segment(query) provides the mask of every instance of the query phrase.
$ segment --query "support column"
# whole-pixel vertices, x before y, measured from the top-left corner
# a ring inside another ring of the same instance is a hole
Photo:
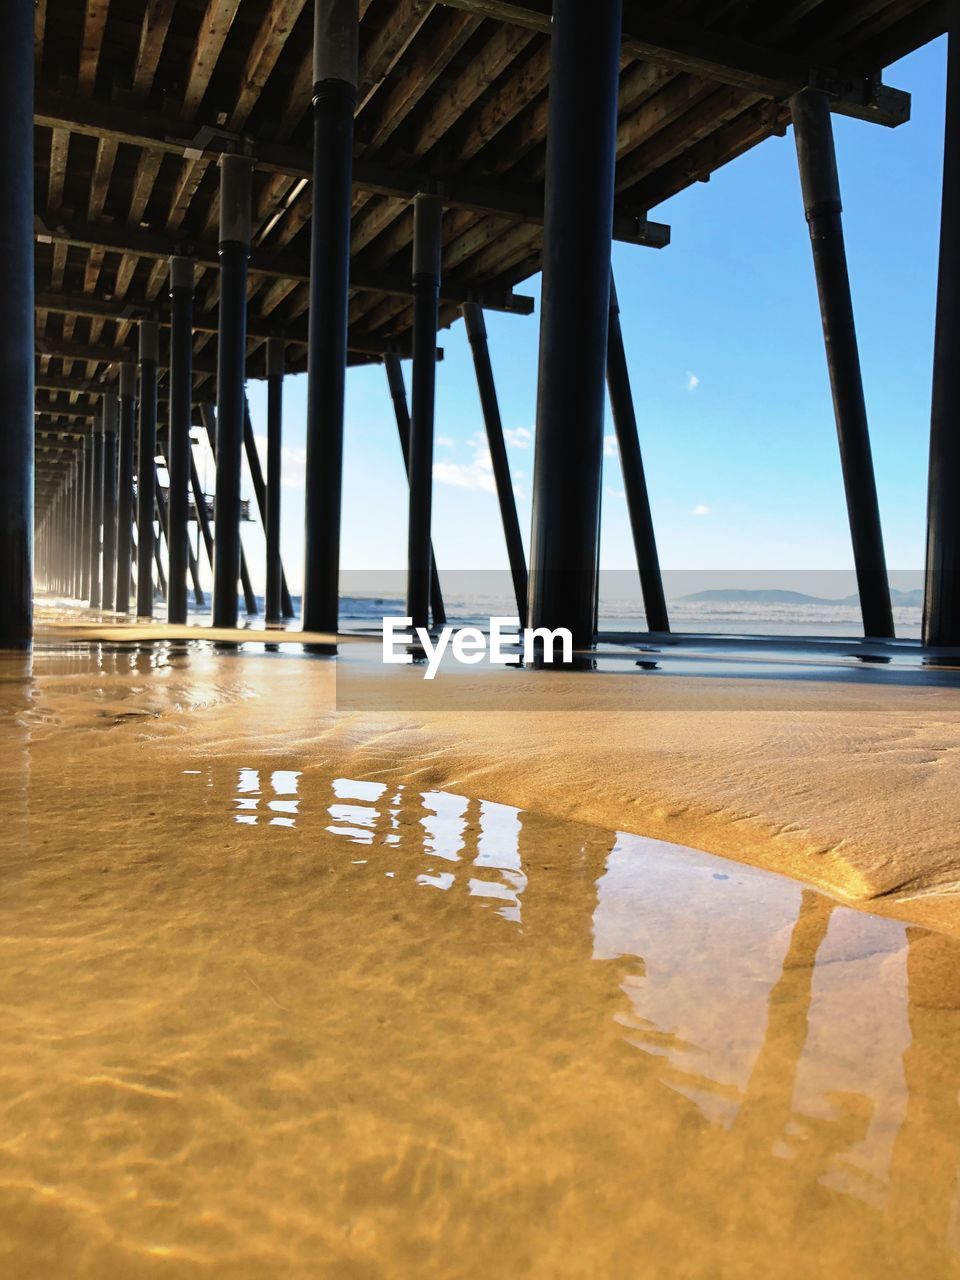
[[[189,461],[190,469],[191,486],[194,497],[194,504],[198,522],[208,561],[212,572],[214,565],[213,538],[206,506],[206,498],[200,480],[195,461],[191,451],[191,456]]]
[[[199,566],[188,535],[187,542],[187,560],[189,573],[193,588],[195,604],[202,610],[206,603],[199,576]],[[188,488],[186,504],[187,510],[187,521],[189,524],[190,495],[189,490],[192,483],[192,464],[191,439],[188,431],[188,453],[186,461],[187,483]],[[169,476],[170,472],[169,454],[161,446],[160,455],[163,459]],[[168,528],[165,526],[169,554],[170,541]],[[170,595],[168,590],[168,612]]]
[[[554,0],[546,168],[544,245],[528,619],[532,627],[569,627],[575,649],[593,646],[604,419],[604,381],[606,357],[622,3],[618,0],[587,6],[580,0]]]
[[[224,155],[220,162],[220,221],[219,244],[220,276],[216,434],[216,476],[214,500],[215,541],[214,546],[213,623],[216,627],[236,628],[238,613],[237,583],[240,567],[241,467],[245,394],[247,275],[251,233],[250,210],[252,160],[241,155]]]
[[[239,573],[239,579],[245,602],[245,608],[248,615],[256,615],[258,611],[256,601],[248,571],[242,541],[239,537],[239,506],[238,509]],[[207,403],[200,406],[201,417],[204,423],[212,455],[216,465],[218,453],[216,418],[216,413],[212,405]],[[214,518],[216,523],[216,495],[214,495]],[[216,555],[214,551],[213,566],[216,575]]]
[[[842,206],[828,94],[807,88],[790,99],[805,211],[811,239],[851,533],[865,635],[869,637],[893,637],[894,628],[849,279],[842,226]]]
[[[169,533],[169,521],[168,504],[162,492],[159,475],[159,468],[155,462],[154,471],[154,478],[156,511],[159,534],[156,545],[156,562],[162,592],[166,599],[169,612],[169,584],[164,582],[162,572],[162,559],[160,554],[162,543],[165,539],[167,545],[168,563],[170,542]]]
[[[244,423],[244,445],[253,489],[265,536],[267,525],[267,507],[266,486],[264,479],[247,402],[245,406]],[[289,618],[295,616],[281,559],[279,570],[281,610],[283,616]],[[269,414],[270,390],[268,385],[268,416]],[[241,576],[243,571],[241,561]]]
[[[934,359],[928,490],[926,568],[923,635],[925,645],[960,646],[960,4],[953,0],[948,10],[949,18],[946,119],[938,291]]]
[[[173,257],[170,261],[171,332],[170,341],[169,445],[167,453],[169,477],[168,532],[167,536],[169,565],[168,622],[185,624],[187,616],[187,574],[189,562],[188,499],[189,482],[190,434],[192,411],[192,318],[194,283],[194,267],[190,258]]]
[[[522,624],[527,615],[527,569],[494,380],[483,311],[478,303],[465,303],[462,309],[468,338],[471,346],[504,532],[519,617]]]
[[[432,560],[431,539],[437,328],[442,249],[442,204],[438,196],[420,193],[414,199],[413,281],[413,349],[409,481],[407,608],[414,628],[428,626]]]
[[[94,434],[93,429],[84,441],[83,498],[83,520],[81,552],[82,556],[80,599],[86,603],[91,597],[91,567],[94,515],[93,510],[94,488]]]
[[[89,566],[89,605],[91,609],[99,609],[102,603],[101,566],[103,507],[103,400],[94,427],[92,446],[93,479],[91,496],[92,502],[90,527]]]
[[[130,361],[120,365],[119,386],[119,427],[117,519],[117,559],[115,593],[115,611],[119,614],[128,614],[130,609],[130,590],[132,566],[132,529],[134,517],[133,488],[135,442],[136,366]]]
[[[282,405],[285,362],[285,345],[282,338],[275,337],[268,339],[267,348],[268,417],[267,424],[267,475],[265,499],[266,576],[265,619],[268,624],[279,624],[282,619],[282,572],[280,554],[281,502]]]
[[[157,590],[161,598],[166,602],[168,598],[168,585],[164,573],[161,549],[166,530],[166,508],[160,493],[156,463],[154,469],[154,514],[159,533],[155,536],[153,549],[154,559],[157,575]]]
[[[335,633],[338,627],[340,540],[345,382],[347,346],[354,114],[357,100],[359,0],[315,0],[313,94],[314,130],[310,297],[308,348],[307,433],[303,630]]]
[[[400,360],[397,354],[389,353],[384,356],[383,361],[394,406],[399,439],[405,472],[409,485],[410,469],[410,419],[402,370]],[[447,621],[435,555],[431,542],[431,570],[430,593],[432,625],[436,628],[444,626]]]
[[[157,385],[159,354],[159,326],[155,320],[141,320],[139,327],[140,398],[139,434],[137,460],[137,617],[152,618],[154,597],[153,562],[155,557],[154,494],[154,480],[157,443]]]
[[[83,550],[84,546],[83,533],[84,469],[85,443],[75,453],[74,466],[74,488],[73,521],[71,531],[72,546],[71,553],[71,574],[69,595],[76,600],[81,599],[81,588],[83,565]]]
[[[34,6],[25,0],[4,4],[3,36],[0,51],[0,248],[5,280],[0,295],[0,403],[3,407],[3,423],[0,435],[0,648],[25,648],[31,643],[33,624],[34,450],[34,363],[33,130]]]
[[[117,490],[117,457],[118,407],[116,395],[111,389],[105,395],[103,401],[103,489],[102,512],[103,535],[102,582],[102,608],[110,612],[115,609],[116,587]]]
[[[607,384],[620,459],[628,510],[640,579],[648,631],[668,633],[670,629],[657,547],[639,440],[636,418],[620,322],[620,310],[614,281],[611,275],[607,367]]]

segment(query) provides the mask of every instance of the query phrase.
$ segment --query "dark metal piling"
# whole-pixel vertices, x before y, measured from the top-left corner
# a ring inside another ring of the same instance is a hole
[[[808,88],[790,99],[805,211],[810,234],[835,415],[864,629],[867,637],[888,638],[894,635],[893,619],[846,256],[842,224],[842,206],[828,94]]]
[[[91,566],[94,519],[95,461],[94,433],[92,430],[84,442],[84,492],[83,496],[82,565],[80,600],[89,602],[91,591]]]
[[[274,337],[267,341],[267,385],[268,401],[267,424],[267,479],[264,500],[266,510],[261,512],[265,527],[266,561],[265,619],[267,623],[276,624],[293,613],[288,594],[289,613],[285,610],[284,593],[285,584],[280,556],[282,421],[283,384],[285,365],[285,346],[282,338]],[[255,442],[251,441],[254,446],[250,455],[253,475],[253,459],[256,455]]]
[[[216,481],[214,499],[215,544],[214,549],[213,622],[216,627],[234,628],[237,624],[238,602],[236,586],[241,566],[241,477],[245,387],[247,280],[251,232],[251,160],[243,155],[228,154],[221,157],[219,258],[220,274],[216,435]]]
[[[923,638],[926,645],[960,646],[960,2],[952,0],[947,12],[949,25],[946,118],[938,290],[934,358],[928,489],[926,568]]]
[[[519,618],[525,620],[527,613],[527,568],[503,432],[502,423],[494,380],[483,311],[479,304],[470,302],[461,307],[472,351],[488,444],[490,452]]]
[[[244,426],[244,445],[257,505],[266,537],[268,514],[266,486],[264,479],[247,402],[245,407]],[[294,616],[293,606],[281,560],[279,562],[279,576],[281,609],[282,615],[289,618]],[[268,386],[268,418],[271,411],[270,405],[277,411],[276,387],[271,390]],[[282,413],[282,397],[278,408]]]
[[[133,548],[132,531],[134,517],[133,488],[135,441],[136,393],[137,386],[136,365],[126,361],[120,366],[119,385],[119,414],[117,524],[117,559],[115,593],[115,611],[120,614],[129,614]]]
[[[239,557],[238,576],[244,597],[246,614],[255,616],[258,612],[256,600],[248,570],[239,530],[240,509],[238,505],[238,537]],[[218,445],[217,416],[211,404],[205,403],[200,406],[201,415],[215,463],[218,455]],[[212,541],[214,573],[216,577],[216,538]],[[214,495],[214,525],[216,530],[217,518],[216,495]],[[234,586],[234,596],[238,593],[235,581]]]
[[[98,417],[95,422],[92,443],[93,480],[91,497],[92,502],[90,528],[89,561],[89,605],[91,609],[100,609],[102,601],[101,558],[102,552],[103,494],[103,423],[104,403],[101,401]]]
[[[0,648],[25,648],[31,643],[33,622],[34,486],[35,467],[34,414],[34,220],[33,151],[34,5],[20,0],[4,5],[0,59],[0,256],[5,277],[0,295],[0,403],[3,407],[3,424],[0,433]]]
[[[102,512],[103,542],[102,569],[102,606],[104,610],[114,611],[116,599],[117,492],[117,460],[118,404],[115,392],[112,388],[105,393],[103,400],[103,489]]]
[[[569,628],[576,650],[593,645],[604,418],[604,384],[609,313],[610,245],[612,228],[622,3],[618,0],[587,6],[579,0],[554,0],[546,168],[543,270],[528,617],[531,627]]]
[[[607,350],[607,384],[619,453],[628,510],[644,602],[644,607],[648,630],[655,632],[669,632],[669,621],[649,498],[639,441],[639,437],[620,320],[620,309],[614,281],[611,275],[608,345]]]
[[[389,388],[394,407],[403,462],[409,485],[410,467],[410,419],[402,370],[399,357],[393,353],[389,353],[384,356],[383,363],[386,370]],[[441,628],[446,622],[446,615],[435,557],[431,540],[431,562],[430,601],[432,625]]]
[[[155,543],[155,512],[154,489],[155,461],[157,446],[157,386],[159,351],[159,334],[157,321],[144,319],[139,325],[140,399],[139,432],[137,458],[137,617],[152,618],[154,601],[153,567]]]
[[[410,438],[407,609],[414,627],[428,627],[432,560],[431,528],[436,370],[436,346],[442,249],[442,203],[436,195],[419,193],[414,201],[413,278],[413,359]]]
[[[315,0],[313,111],[314,115],[313,198],[308,346],[307,435],[303,625],[306,631],[337,632],[339,614],[339,576],[345,382],[347,346],[354,114],[357,100],[359,0]]]
[[[169,289],[171,314],[170,353],[169,437],[167,457],[169,479],[168,528],[167,534],[169,571],[168,621],[183,624],[187,616],[187,574],[189,563],[189,533],[188,528],[190,435],[192,412],[192,318],[194,283],[194,265],[188,257],[173,257],[170,261]]]

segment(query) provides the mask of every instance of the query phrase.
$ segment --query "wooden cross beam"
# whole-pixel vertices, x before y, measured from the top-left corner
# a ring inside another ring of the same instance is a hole
[[[110,104],[81,100],[37,89],[34,122],[65,134],[76,133],[132,145],[146,151],[192,158],[220,154],[231,141],[240,141],[222,129],[208,127],[191,136],[164,117],[126,110]],[[538,225],[543,224],[543,193],[480,182],[411,165],[398,168],[357,158],[352,169],[355,188],[408,201],[422,190],[441,195],[446,206]],[[310,181],[312,175],[312,157],[307,149],[258,140],[253,149],[258,170]],[[614,239],[661,249],[670,243],[670,228],[664,224],[647,221],[646,212],[621,203],[614,211]]]
[[[217,246],[166,233],[161,234],[118,225],[101,225],[59,221],[48,227],[38,218],[34,237],[41,243],[57,243],[163,261],[172,256],[189,256],[198,265],[216,270],[219,262]],[[447,279],[442,282],[440,301],[454,304],[475,301],[486,309],[524,315],[533,314],[534,298],[505,289],[463,287]],[[268,248],[251,250],[249,262],[250,274],[305,283],[309,281],[309,257],[289,251],[280,252]],[[371,272],[351,267],[350,286],[353,290],[413,298],[412,279],[395,273]]]
[[[76,294],[51,290],[39,290],[35,295],[36,309],[58,314],[113,321],[128,319],[154,318],[163,326],[169,326],[169,316],[166,308],[142,296],[126,297],[122,303],[92,295]],[[383,339],[351,331],[348,338],[348,349],[353,356],[378,359],[389,352],[405,357],[410,355],[410,337],[405,338],[396,343],[387,343]],[[288,343],[296,347],[306,347],[307,327],[304,321],[285,328],[268,322],[253,313],[248,317],[247,335],[250,340],[263,341],[275,336],[283,336]],[[218,309],[198,310],[194,313],[193,328],[196,333],[214,334],[218,332]],[[45,335],[37,340],[36,349],[38,354],[60,354],[57,345],[61,340]],[[112,355],[71,357],[64,352],[66,358],[111,360]],[[443,360],[442,348],[438,348],[437,359]],[[136,352],[125,356],[136,361]],[[107,351],[116,350],[106,346]]]
[[[806,86],[820,88],[831,94],[833,111],[894,128],[910,120],[910,94],[884,86],[878,76],[827,68],[811,68],[810,61],[802,55],[765,47],[651,11],[639,0],[624,0],[622,49],[623,55],[783,101]],[[548,34],[551,27],[551,0],[437,0],[441,5]]]

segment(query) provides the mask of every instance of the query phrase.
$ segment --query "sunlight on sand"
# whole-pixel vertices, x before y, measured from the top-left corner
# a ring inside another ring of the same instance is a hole
[[[218,656],[206,649],[110,651],[94,647],[36,653],[28,679],[5,663],[0,680],[4,895],[0,915],[5,1052],[0,1071],[0,1256],[5,1277],[299,1276],[940,1276],[957,1273],[960,1140],[960,941],[844,906],[781,876],[642,837],[556,817],[427,782],[405,736],[392,743],[393,772],[357,771],[346,741],[325,735],[319,714],[310,745],[285,728],[292,672],[302,704],[331,662]]]

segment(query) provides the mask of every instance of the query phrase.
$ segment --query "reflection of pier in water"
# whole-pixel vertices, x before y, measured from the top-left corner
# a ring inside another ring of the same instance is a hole
[[[362,1212],[358,1195],[382,1197],[382,1212],[461,1224],[487,1261],[478,1206],[509,1204],[518,1265],[583,1236],[596,1274],[645,1273],[637,1259],[684,1246],[687,1274],[768,1275],[771,1256],[792,1273],[941,1276],[957,1272],[960,1141],[960,944],[949,938],[839,906],[789,880],[688,850],[433,789],[427,777],[388,782],[333,774],[320,741],[307,768],[295,757],[231,748],[237,768],[197,756],[174,717],[163,717],[173,757],[165,768],[123,745],[112,726],[130,715],[125,679],[147,686],[154,710],[190,701],[208,686],[174,662],[160,667],[125,659],[65,755],[49,728],[61,713],[60,692],[20,690],[9,708],[10,767],[1,797],[20,851],[5,858],[5,966],[0,995],[18,1037],[3,1087],[35,1119],[17,1158],[26,1178],[62,1163],[61,1125],[83,1126],[83,1169],[58,1175],[65,1198],[85,1195],[91,1158],[107,1169],[103,1206],[118,1214],[125,1168],[111,1156],[119,1132],[135,1146],[150,1132],[115,1099],[107,1129],[82,1081],[109,1075],[135,1042],[183,1094],[175,1106],[188,1128],[234,1143],[251,1169],[276,1155],[269,1134],[302,1135],[303,1145],[282,1153],[293,1198],[308,1184],[334,1217]],[[441,1189],[421,1203],[389,1188],[397,1149]],[[210,1087],[227,1053],[242,1105],[208,1127]],[[59,669],[64,691],[99,676],[65,657]],[[217,1197],[203,1171],[182,1168],[196,1192]],[[258,1111],[259,1080],[279,1082]],[[98,777],[96,821],[88,803],[91,772]],[[335,1123],[337,1143],[311,1139]]]
[[[843,1201],[863,1232],[929,1225],[930,1245],[948,1250],[957,1245],[957,1175],[960,1158],[960,945],[945,937],[844,908],[792,882],[705,855],[632,836],[554,821],[507,806],[431,790],[338,778],[331,782],[291,769],[241,769],[235,782],[235,822],[321,832],[342,844],[356,873],[386,876],[414,890],[466,896],[518,928],[514,945],[547,950],[550,989],[565,988],[563,1037],[586,1035],[581,1051],[600,1053],[610,1027],[622,1046],[606,1064],[610,1088],[632,1095],[638,1123],[673,1129],[679,1185],[721,1207],[723,1221],[759,1236],[816,1229],[810,1204],[825,1212]],[[916,1166],[934,1160],[939,1191],[931,1199]],[[757,1194],[746,1192],[731,1171],[739,1169]],[[630,1079],[657,1097],[634,1097]],[[803,1220],[781,1212],[791,1202]]]

